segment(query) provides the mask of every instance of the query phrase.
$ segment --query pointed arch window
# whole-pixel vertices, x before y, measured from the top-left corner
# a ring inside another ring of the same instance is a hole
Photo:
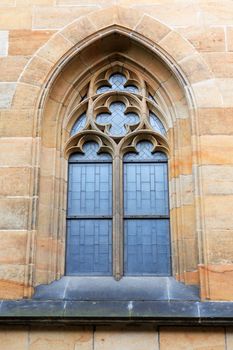
[[[80,109],[75,109],[75,116],[69,116],[74,121],[70,130],[70,137],[66,144],[66,148],[69,158],[67,227],[66,274],[95,276],[102,275],[113,275],[117,280],[124,276],[138,276],[142,275],[167,276],[171,274],[171,267],[170,258],[171,254],[169,226],[168,181],[168,171],[167,160],[168,148],[162,110],[158,106],[154,99],[150,99],[151,93],[155,94],[152,88],[148,89],[148,83],[134,71],[116,65],[97,73],[92,78],[86,91],[87,97],[84,101],[80,99]]]

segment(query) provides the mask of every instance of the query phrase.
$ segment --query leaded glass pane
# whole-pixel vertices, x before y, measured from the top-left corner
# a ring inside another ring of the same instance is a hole
[[[169,220],[165,219],[157,220],[149,219],[151,220],[143,219],[144,220],[135,219],[133,220],[125,220],[124,241],[124,271],[125,275],[147,275],[151,274],[160,275],[170,275],[170,255],[169,232]]]
[[[123,74],[119,73],[115,73],[111,75],[109,79],[109,82],[111,86],[104,85],[100,87],[97,89],[97,93],[104,93],[104,92],[113,90],[120,91],[127,91],[133,93],[138,93],[138,89],[135,85],[131,85],[125,86],[125,84],[127,81],[126,77]]]
[[[160,120],[154,113],[150,112],[149,115],[150,123],[153,129],[157,132],[163,135],[166,135],[166,131],[161,121]]]
[[[111,275],[112,271],[112,227],[111,220],[96,220],[69,220],[67,227],[67,259],[66,272],[69,276],[71,274],[78,275],[82,274],[85,275]]]
[[[106,153],[98,153],[99,149],[99,145],[95,142],[87,142],[83,147],[83,152],[85,153],[75,153],[70,156],[69,161],[111,161],[112,159],[110,154]]]
[[[73,163],[75,164],[70,164],[69,169],[68,206],[68,216],[89,215],[111,215],[112,211],[112,197],[111,193],[112,187],[112,168],[111,164],[104,163],[102,164],[97,163],[95,164],[85,164]]]
[[[73,126],[70,135],[71,133],[71,137],[72,136],[78,133],[78,131],[82,130],[84,127],[86,123],[86,113],[85,113],[81,115],[77,120]]]
[[[106,153],[98,154],[99,146],[96,142],[87,142],[83,147],[84,153],[76,153],[71,156],[69,162],[68,208],[67,231],[67,245],[66,274],[82,275],[110,275],[112,272],[112,188],[112,171],[111,156]]]
[[[126,163],[124,166],[124,199],[125,215],[168,215],[168,196],[167,173],[167,163]]]
[[[135,152],[130,152],[124,155],[124,161],[150,161],[166,161],[167,159],[167,155],[162,152],[156,152],[152,153],[153,147],[152,143],[148,141],[142,141],[138,143],[136,147],[137,153]]]
[[[110,128],[109,131],[110,135],[115,136],[121,136],[126,134],[126,125],[134,125],[138,123],[139,123],[139,117],[136,113],[130,112],[132,113],[125,113],[126,107],[124,103],[119,101],[111,103],[111,104],[109,108],[111,113],[101,113],[97,115],[96,120],[97,123],[103,125],[110,124]]]

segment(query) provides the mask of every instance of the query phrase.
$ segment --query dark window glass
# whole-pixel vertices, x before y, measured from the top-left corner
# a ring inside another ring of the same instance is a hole
[[[138,153],[129,153],[125,155],[124,160],[124,271],[125,275],[170,275],[170,252],[168,194],[167,163],[167,158],[165,154],[161,152],[152,153],[153,146],[150,142],[145,141],[138,143],[137,148]]]
[[[66,269],[66,274],[83,275],[110,275],[112,272],[112,171],[111,156],[105,153],[97,154],[99,147],[96,142],[89,142],[84,145],[84,154],[78,153],[72,155],[69,160],[68,212],[67,221],[67,246]]]

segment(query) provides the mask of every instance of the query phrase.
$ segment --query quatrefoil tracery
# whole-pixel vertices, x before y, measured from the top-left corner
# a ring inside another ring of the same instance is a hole
[[[92,83],[89,81],[88,99],[84,103],[80,101],[79,108],[76,107],[74,112],[70,119],[73,125],[70,134],[72,136],[71,143],[73,138],[80,136],[84,133],[90,133],[91,138],[93,132],[108,138],[112,143],[121,145],[128,136],[139,134],[145,136],[147,132],[157,134],[156,138],[160,139],[160,134],[163,139],[166,134],[166,130],[161,120],[164,120],[163,111],[154,99],[155,91],[140,77],[136,73],[126,69],[122,66],[120,67],[116,66],[107,70],[103,70],[92,78]],[[153,144],[156,148],[161,146],[153,141]],[[73,146],[78,150],[77,145]],[[128,145],[127,148],[132,146]]]
[[[140,121],[139,115],[137,113],[130,111],[129,107],[127,108],[124,102],[120,101],[115,101],[110,104],[108,111],[97,114],[96,119],[96,123],[104,126],[106,131],[112,136],[122,136],[126,134],[130,130],[130,126],[136,126]]]

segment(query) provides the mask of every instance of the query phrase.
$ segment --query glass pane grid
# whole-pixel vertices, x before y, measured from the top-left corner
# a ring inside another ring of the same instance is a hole
[[[164,161],[167,156],[160,152],[158,156],[151,153],[153,147],[151,143],[147,141],[138,143],[137,148],[138,153],[130,153],[125,155],[124,160],[130,160],[133,162],[124,164],[124,266],[124,275],[156,275],[165,276],[170,275],[171,264],[170,261],[170,247],[169,224],[167,165]],[[154,157],[157,161],[159,157],[163,162],[146,163],[146,160],[151,161]],[[158,218],[154,218],[157,214]]]
[[[112,218],[112,167],[111,163],[91,163],[95,160],[109,160],[110,155],[106,154],[97,154],[99,147],[97,143],[93,142],[89,142],[84,145],[84,154],[77,153],[70,157],[69,172],[68,201],[67,240],[66,273],[73,275],[112,275]],[[79,160],[85,160],[90,161],[87,163],[79,163]],[[76,216],[80,217],[77,220]]]
[[[67,238],[68,242],[67,251],[67,262],[66,272],[67,274],[100,275],[111,275],[112,271],[112,224],[111,220],[68,220],[67,225]]]

